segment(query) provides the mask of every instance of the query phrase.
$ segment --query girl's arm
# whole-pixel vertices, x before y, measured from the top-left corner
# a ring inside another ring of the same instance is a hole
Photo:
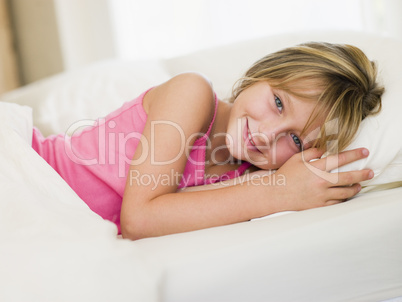
[[[123,237],[133,239],[188,231],[245,221],[277,212],[288,210],[300,210],[337,203],[356,194],[359,190],[359,185],[348,186],[370,178],[368,170],[332,174],[338,178],[336,183],[326,171],[334,168],[323,159],[308,163],[312,159],[319,158],[322,154],[314,148],[295,155],[273,175],[263,176],[258,179],[247,180],[242,183],[213,190],[176,193],[179,182],[172,176],[183,171],[188,158],[182,148],[190,148],[196,138],[191,134],[199,132],[205,133],[213,115],[214,103],[212,90],[208,81],[197,75],[181,75],[152,90],[144,98],[144,108],[149,114],[143,134],[143,138],[136,151],[127,179],[121,213],[121,228]],[[334,160],[335,156],[328,157],[328,162],[335,161],[340,166],[367,156],[360,149],[342,153]],[[285,182],[277,185],[272,177],[281,175]],[[164,180],[156,185],[148,180],[162,180],[161,174]],[[133,182],[131,174],[140,175]],[[144,183],[137,181],[143,177]],[[156,121],[161,124],[152,125]],[[170,175],[170,181],[165,180]]]
[[[177,191],[178,192],[192,192],[209,190],[213,190],[227,187],[239,184],[241,184],[248,181],[250,182],[255,181],[260,181],[260,178],[264,176],[268,176],[274,173],[276,171],[272,170],[260,170],[249,173],[247,173],[238,177],[210,184],[197,186],[185,187]]]

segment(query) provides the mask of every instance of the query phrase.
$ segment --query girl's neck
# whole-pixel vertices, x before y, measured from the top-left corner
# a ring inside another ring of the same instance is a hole
[[[223,163],[228,162],[231,156],[226,145],[226,134],[230,113],[232,108],[232,104],[219,100],[216,118],[214,123],[209,137],[211,144],[210,148],[207,148],[206,157],[207,166],[219,165],[219,163]]]

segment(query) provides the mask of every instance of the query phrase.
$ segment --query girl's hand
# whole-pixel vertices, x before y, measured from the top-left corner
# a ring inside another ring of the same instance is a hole
[[[374,175],[373,171],[369,169],[365,169],[357,171],[334,173],[330,173],[330,171],[349,163],[367,157],[369,153],[367,149],[363,148],[346,151],[320,159],[323,153],[315,149],[309,149],[301,153],[296,154],[287,161],[277,172],[277,174],[282,174],[285,178],[286,185],[279,189],[283,198],[283,202],[284,210],[301,210],[330,205],[342,202],[358,193],[361,189],[359,182],[371,179]]]

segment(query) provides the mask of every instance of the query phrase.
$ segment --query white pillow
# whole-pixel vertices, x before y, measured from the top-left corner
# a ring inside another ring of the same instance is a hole
[[[24,191],[29,192],[34,200],[36,192],[41,194],[45,188],[48,197],[52,196],[51,190],[44,187],[51,181],[53,187],[59,187],[54,193],[59,192],[65,196],[64,200],[80,205],[80,207],[87,207],[53,169],[31,148],[32,138],[32,109],[26,106],[4,102],[0,102],[0,136],[1,140],[0,149],[0,174],[3,179],[1,194],[2,205],[11,200],[18,200],[13,194],[18,191],[10,189],[20,186],[19,194],[23,194]],[[40,179],[44,181],[39,185],[34,186],[34,183]],[[37,180],[35,176],[39,176]]]
[[[402,142],[401,138],[402,124],[401,113],[402,115],[402,61],[401,57],[402,49],[402,43],[391,39],[381,38],[376,38],[369,45],[363,44],[362,48],[373,59],[377,61],[379,69],[379,75],[386,90],[382,99],[382,109],[380,113],[374,116],[370,116],[364,120],[353,142],[349,145],[347,149],[351,149],[361,147],[369,148],[370,154],[368,158],[355,162],[340,168],[339,171],[357,170],[358,169],[369,168],[374,171],[375,177],[371,180],[362,183],[362,185],[371,186],[402,181]]]
[[[62,73],[39,81],[17,89],[1,96],[0,100],[29,106],[33,108],[33,121],[35,126],[39,128],[44,136],[57,133],[63,133],[74,123],[80,120],[95,119],[106,115],[110,112],[120,107],[123,103],[131,100],[147,89],[163,82],[170,78],[161,65],[158,60],[137,61],[109,60],[96,63],[81,69]]]
[[[25,106],[21,106],[16,104],[4,102],[0,102],[0,121],[2,127],[8,127],[13,130],[26,142],[30,145],[32,141],[32,108]],[[3,144],[6,142],[2,142]]]
[[[228,97],[233,84],[247,69],[251,64],[265,55],[283,48],[310,41],[323,41],[337,43],[351,44],[359,47],[367,54],[370,59],[377,61],[379,68],[379,78],[384,83],[386,90],[383,100],[383,108],[380,114],[366,119],[362,124],[358,134],[348,148],[365,147],[369,149],[371,155],[366,159],[355,162],[341,168],[340,171],[355,170],[365,168],[372,168],[376,176],[371,180],[361,184],[369,186],[402,181],[402,142],[400,138],[402,127],[402,99],[402,55],[402,42],[393,39],[365,33],[349,32],[318,32],[283,34],[276,36],[265,37],[215,48],[171,59],[165,61],[166,68],[173,75],[184,71],[195,70],[204,73],[211,78],[219,97]]]

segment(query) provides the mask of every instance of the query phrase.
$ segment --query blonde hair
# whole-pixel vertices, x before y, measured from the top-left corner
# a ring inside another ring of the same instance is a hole
[[[377,71],[376,64],[368,59],[360,49],[354,46],[321,42],[310,42],[269,54],[254,64],[237,83],[230,100],[232,103],[243,90],[260,81],[267,81],[271,87],[282,90],[301,99],[317,101],[317,105],[304,128],[303,133],[320,117],[326,114],[324,125],[320,129],[320,133],[313,146],[321,149],[328,147],[330,152],[343,150],[352,140],[356,133],[361,122],[365,117],[377,113],[381,110],[381,97],[384,91],[384,87],[377,83]],[[337,127],[336,134],[329,136],[325,133],[335,133],[325,129],[325,125],[330,125],[332,121],[337,121]],[[329,141],[336,142],[336,151],[333,146],[326,146]]]

